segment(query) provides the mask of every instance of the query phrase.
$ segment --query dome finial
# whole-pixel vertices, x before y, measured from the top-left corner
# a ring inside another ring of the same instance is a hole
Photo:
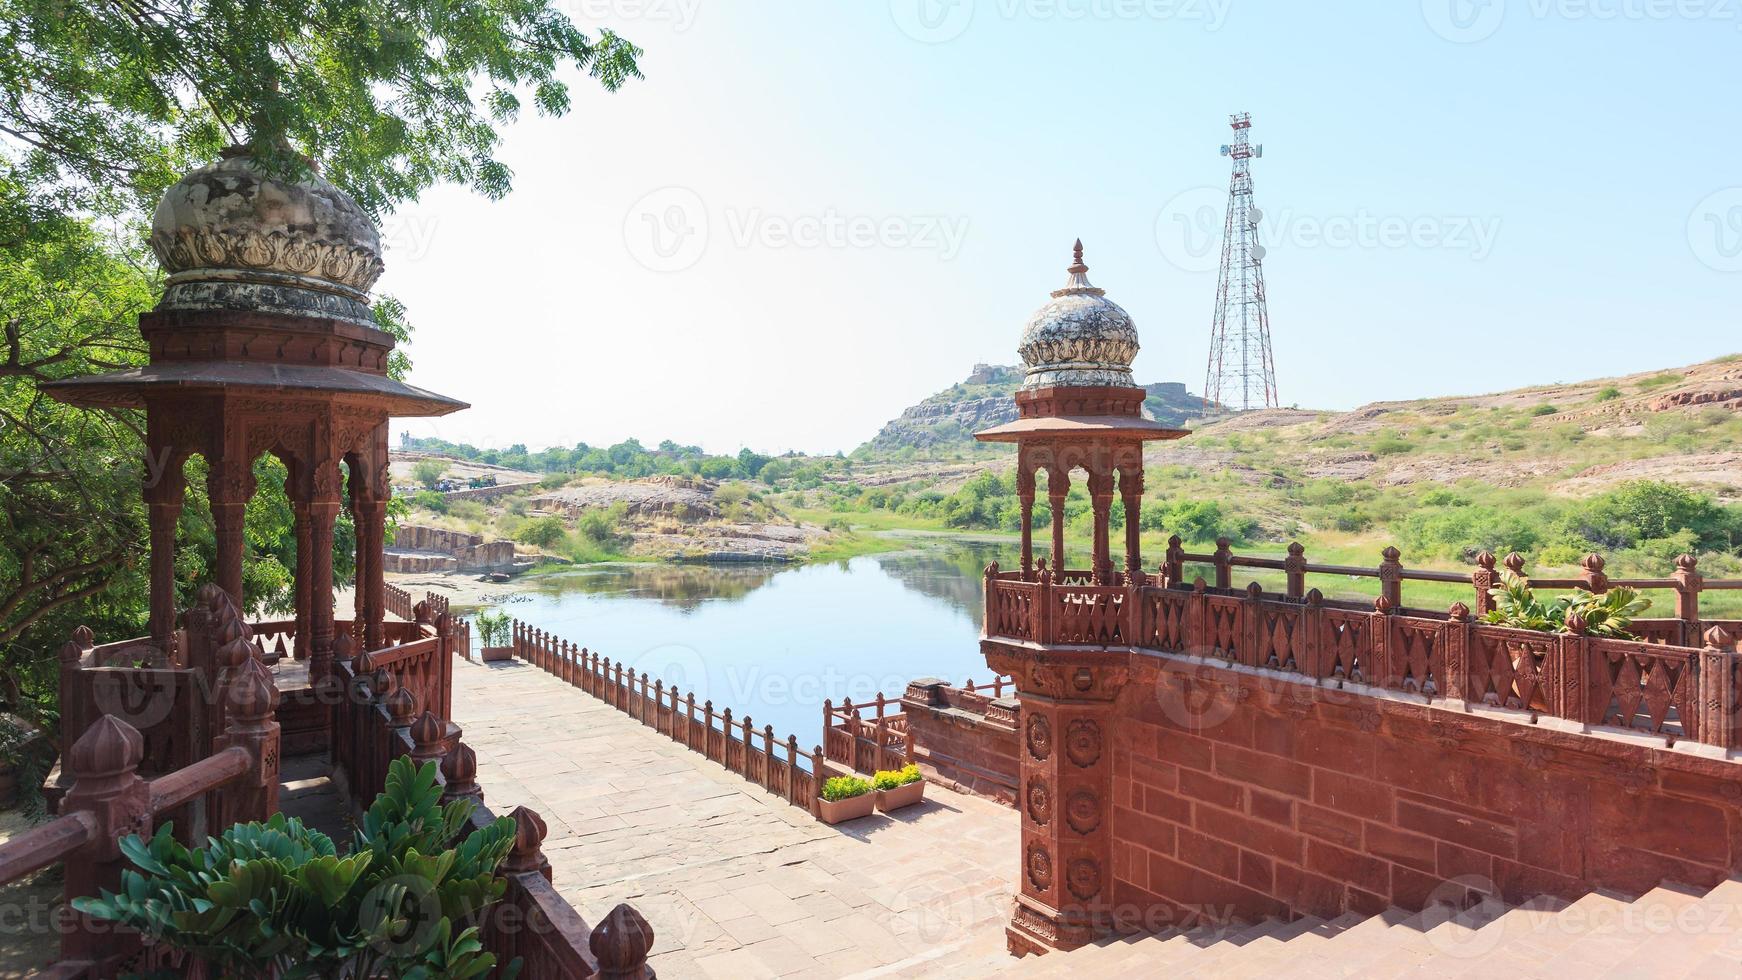
[[[1083,245],[1079,237],[1075,240],[1073,248],[1073,265],[1066,270],[1073,274],[1080,274],[1087,272],[1087,267],[1084,263],[1083,258]]]

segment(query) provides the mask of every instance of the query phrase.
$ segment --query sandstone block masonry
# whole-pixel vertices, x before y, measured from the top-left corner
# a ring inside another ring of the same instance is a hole
[[[929,780],[1015,808],[1017,800],[1020,770],[1017,746],[1020,703],[1015,697],[997,697],[952,686],[938,679],[928,678],[911,681],[901,701],[914,761],[919,764]]]
[[[1114,900],[1140,906],[1159,904],[1182,912],[1213,907],[1253,921],[1268,916],[1375,914],[1390,906],[1418,909],[1458,888],[1497,895],[1512,904],[1544,894],[1573,900],[1595,887],[1640,894],[1668,880],[1706,888],[1742,869],[1742,770],[1714,749],[1622,735],[1601,737],[1554,718],[1528,719],[1426,704],[1417,699],[1348,691],[1254,670],[1140,654],[1130,656],[1130,677],[1119,699],[1112,741]]]
[[[515,566],[515,547],[512,541],[487,541],[480,535],[423,525],[399,525],[392,546],[384,554],[385,567],[388,572],[413,573],[449,571],[512,571]]]

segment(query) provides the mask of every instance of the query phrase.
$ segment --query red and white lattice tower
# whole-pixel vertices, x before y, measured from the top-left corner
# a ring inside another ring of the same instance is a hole
[[[1223,408],[1244,410],[1279,406],[1277,394],[1263,272],[1264,246],[1258,242],[1258,227],[1263,215],[1254,205],[1250,161],[1262,155],[1262,145],[1254,146],[1249,141],[1251,122],[1248,112],[1229,116],[1234,135],[1233,142],[1220,148],[1233,161],[1204,398],[1206,411]]]

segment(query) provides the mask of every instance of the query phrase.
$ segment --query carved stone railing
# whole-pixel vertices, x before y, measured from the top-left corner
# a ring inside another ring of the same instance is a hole
[[[410,593],[406,590],[387,583],[384,587],[384,605],[386,611],[404,621],[411,621],[414,617],[414,600]]]
[[[872,700],[856,705],[849,698],[837,707],[831,699],[824,701],[823,710],[824,753],[827,760],[846,769],[868,774],[881,770],[898,769],[912,761],[913,753],[909,738],[908,720],[901,698],[889,698],[880,692]]]
[[[770,724],[757,729],[747,714],[735,720],[730,707],[716,712],[710,699],[697,706],[693,692],[680,695],[678,687],[625,668],[622,664],[515,620],[512,632],[512,656],[538,668],[613,707],[794,805],[818,814],[820,785],[816,774],[824,771],[824,749],[819,745],[808,752],[801,750],[794,734],[779,740]]]
[[[396,656],[393,649],[343,658],[341,640],[333,681],[340,706],[335,715],[340,735],[334,740],[335,779],[344,795],[360,808],[384,788],[388,769],[396,758],[407,755],[416,763],[435,761],[440,768],[444,802],[463,797],[476,801],[472,816],[474,826],[485,826],[497,817],[485,804],[474,751],[464,743],[462,729],[423,705],[412,685],[415,675],[404,670],[406,664],[427,661],[452,666],[453,646],[463,635],[459,621],[445,618],[433,636],[409,645],[415,649]],[[521,956],[524,977],[551,977],[652,979],[645,962],[653,941],[653,931],[633,908],[622,904],[591,931],[573,907],[552,887],[550,865],[540,851],[546,824],[536,812],[521,806],[511,814],[518,826],[514,848],[498,872],[509,881],[504,899],[487,912],[481,927],[483,943],[504,962]]]
[[[189,638],[212,655],[218,679],[221,727],[206,753],[194,760],[149,779],[141,771],[150,745],[140,731],[117,714],[105,713],[87,721],[63,759],[68,784],[55,818],[0,844],[0,883],[9,883],[57,862],[63,863],[66,900],[57,926],[61,934],[60,959],[44,975],[106,977],[127,973],[175,970],[187,976],[191,971],[162,948],[143,949],[137,935],[71,910],[70,899],[119,890],[124,863],[117,840],[132,833],[147,837],[164,819],[174,819],[183,840],[200,840],[180,819],[197,814],[201,831],[240,821],[262,820],[278,809],[279,725],[272,718],[278,697],[271,672],[257,658],[246,627],[222,590],[207,586],[191,619]],[[178,685],[155,689],[168,711],[182,706],[186,688]],[[141,701],[137,709],[157,711]]]
[[[1265,593],[1256,582],[1242,592],[1211,588],[1200,580],[1192,587],[1054,585],[1044,573],[1032,582],[1004,577],[991,565],[986,580],[985,637],[1008,642],[1074,646],[1121,646],[1217,659],[1236,665],[1303,674],[1321,683],[1360,684],[1432,699],[1444,698],[1562,718],[1587,725],[1621,728],[1661,737],[1729,747],[1737,745],[1742,652],[1725,623],[1707,627],[1700,647],[1672,645],[1655,636],[1639,642],[1583,636],[1584,623],[1575,619],[1572,633],[1542,633],[1477,622],[1462,602],[1443,615],[1400,609],[1383,595],[1370,607],[1325,601],[1315,589],[1300,597]],[[1013,593],[1041,613],[1025,622],[999,618],[993,611],[1011,607]]]

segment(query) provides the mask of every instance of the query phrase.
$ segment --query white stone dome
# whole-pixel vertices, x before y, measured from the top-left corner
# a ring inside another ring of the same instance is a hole
[[[157,309],[257,311],[334,318],[369,324],[368,291],[383,270],[379,233],[369,216],[345,193],[313,173],[294,183],[267,176],[242,147],[226,149],[220,161],[190,172],[166,192],[155,212],[149,243],[168,276],[166,292]]]
[[[1029,318],[1018,348],[1028,370],[1022,387],[1031,389],[1059,386],[1135,386],[1130,368],[1139,348],[1138,334],[1131,316],[1087,280],[1080,239],[1074,245],[1074,259],[1066,286],[1051,293],[1052,299]]]

